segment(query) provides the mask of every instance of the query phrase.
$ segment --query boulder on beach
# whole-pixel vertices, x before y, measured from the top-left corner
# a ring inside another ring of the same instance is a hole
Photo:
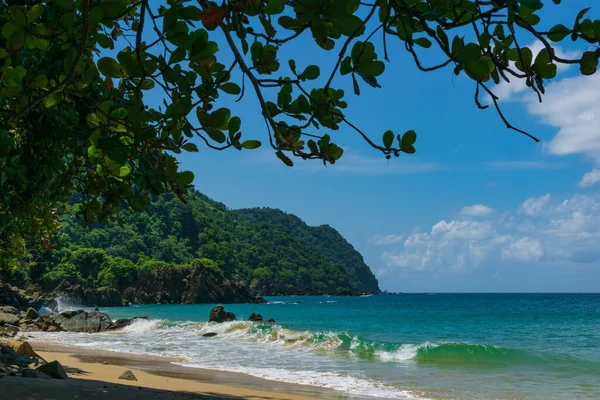
[[[20,311],[16,308],[12,306],[8,306],[4,305],[6,306],[0,306],[0,312],[6,313],[9,314],[18,314],[19,312]]]
[[[38,312],[36,310],[32,308],[28,308],[28,309],[25,314],[25,318],[32,320],[34,320],[38,318],[39,316]]]
[[[46,374],[55,379],[67,379],[68,376],[62,365],[56,360],[40,366],[36,370],[37,372],[41,372]]]
[[[24,355],[17,354],[15,350],[11,347],[7,345],[0,344],[0,365],[9,366],[15,366],[20,368],[24,368],[35,361],[35,360],[28,356]]]
[[[266,320],[265,323],[270,324],[276,324],[276,321],[272,318],[270,318]]]
[[[41,358],[33,349],[29,342],[21,340],[8,340],[3,344],[10,347],[14,350],[16,354],[21,355],[27,356],[33,358]]]
[[[222,305],[218,305],[213,308],[210,313],[209,320],[208,322],[215,322],[220,323],[225,322],[232,321],[236,320],[236,316],[231,312],[227,312],[225,311],[223,306]]]
[[[262,316],[263,315],[259,314],[252,313],[249,318],[248,320],[250,321],[257,322],[262,322],[264,321]]]
[[[131,370],[127,370],[121,374],[118,379],[125,380],[133,381],[137,381],[137,379],[136,377]]]
[[[13,325],[18,324],[20,319],[18,315],[12,314],[13,313],[0,312],[0,325],[9,324],[9,325]]]

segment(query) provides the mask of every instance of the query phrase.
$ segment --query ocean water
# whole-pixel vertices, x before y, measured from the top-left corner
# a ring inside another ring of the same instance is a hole
[[[212,305],[150,305],[103,309],[113,318],[148,316],[149,321],[139,321],[121,332],[95,334],[53,333],[35,334],[36,338],[71,345],[108,350],[183,357],[182,366],[239,372],[267,379],[329,388],[361,398],[373,397],[411,399],[600,399],[600,294],[406,294],[356,297],[270,297],[267,305],[225,305],[243,321],[253,312],[276,319],[275,326],[241,321],[219,324],[206,323]],[[214,338],[201,337],[206,332],[217,332]]]

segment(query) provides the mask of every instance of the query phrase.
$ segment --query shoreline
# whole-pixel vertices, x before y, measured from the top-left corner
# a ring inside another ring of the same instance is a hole
[[[28,340],[36,352],[48,361],[58,360],[65,368],[70,378],[65,381],[33,379],[17,377],[4,377],[2,383],[10,399],[67,398],[82,398],[92,393],[94,398],[110,398],[111,400],[156,398],[168,400],[185,398],[214,399],[298,400],[321,399],[349,399],[357,397],[339,391],[313,386],[288,383],[268,380],[239,373],[181,366],[173,363],[182,360],[174,357],[160,357],[67,346],[38,341],[33,334]],[[126,370],[131,370],[139,381],[126,381],[117,378]],[[29,397],[32,391],[36,391],[44,397]],[[48,394],[56,390],[55,397]],[[27,379],[27,384],[23,385],[23,379]]]

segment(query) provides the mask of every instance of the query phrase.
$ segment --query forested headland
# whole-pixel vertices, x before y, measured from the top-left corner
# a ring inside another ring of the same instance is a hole
[[[42,254],[30,269],[29,276],[21,277],[39,284],[49,292],[64,282],[90,289],[115,289],[134,302],[200,302],[213,300],[200,293],[190,293],[232,284],[238,285],[253,296],[305,294],[348,294],[379,293],[377,280],[361,256],[335,229],[326,225],[311,227],[295,216],[276,209],[260,208],[232,210],[196,191],[188,196],[186,204],[172,194],[153,198],[149,211],[141,213],[123,213],[118,223],[93,225],[83,228],[78,216],[79,203],[75,199],[61,218],[61,228],[55,240],[55,248]],[[189,274],[201,273],[200,281],[213,280],[211,287],[186,288],[173,281],[190,280]]]

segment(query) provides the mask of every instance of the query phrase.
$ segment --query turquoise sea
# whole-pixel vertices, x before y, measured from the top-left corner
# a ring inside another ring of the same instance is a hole
[[[355,297],[269,297],[270,304],[225,305],[241,320],[247,319],[252,312],[275,318],[277,324],[273,326],[242,321],[221,324],[206,324],[211,305],[148,305],[105,309],[113,319],[147,315],[151,320],[137,322],[122,332],[100,334],[44,333],[43,339],[72,345],[109,350],[184,357],[186,366],[239,372],[268,379],[330,388],[359,397],[479,399],[600,399],[600,294],[404,294]],[[206,332],[217,332],[214,338],[201,337]]]

